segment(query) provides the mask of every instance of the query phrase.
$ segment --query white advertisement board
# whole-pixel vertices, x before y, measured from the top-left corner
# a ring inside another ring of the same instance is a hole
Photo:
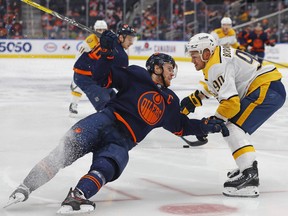
[[[77,51],[79,47],[82,42],[81,40],[24,40],[26,39],[18,40],[14,40],[0,39],[0,58],[15,58],[19,57],[23,58],[27,57],[40,58],[74,58]],[[146,59],[152,54],[156,52],[163,52],[168,54],[174,57],[178,61],[190,61],[190,58],[185,56],[185,46],[186,42],[180,41],[136,41],[133,46],[130,47],[128,51],[129,57],[131,59]],[[274,47],[266,46],[265,58],[269,61],[276,62],[282,64],[287,64],[288,60],[286,57],[288,54],[288,44],[278,44]]]
[[[156,52],[161,52],[166,53],[174,57],[178,57],[182,58],[185,57],[185,42],[173,41],[136,41],[134,45],[130,47],[128,51],[129,55],[129,56],[137,58],[138,57],[147,57]]]
[[[3,40],[3,38],[0,42],[0,57],[70,57],[74,57],[79,45],[83,41],[71,40]]]

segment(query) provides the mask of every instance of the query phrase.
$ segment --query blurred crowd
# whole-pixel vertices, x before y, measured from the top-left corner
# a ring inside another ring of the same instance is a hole
[[[53,0],[38,0],[39,4],[49,8],[92,28],[96,20],[100,20],[104,19],[107,23],[109,28],[115,31],[122,24],[123,20],[134,27],[139,35],[139,39],[146,40],[187,40],[193,35],[200,32],[211,32],[212,30],[220,27],[220,21],[224,15],[231,17],[234,26],[254,20],[288,7],[288,0],[275,0],[265,1],[265,6],[258,7],[264,4],[264,0],[259,4],[250,3],[244,0],[224,0],[222,4],[208,4],[203,0],[173,0],[169,1],[165,0],[152,1],[136,0]],[[18,0],[0,0],[0,38],[9,38],[13,39],[26,38],[67,39],[84,39],[88,33],[49,14],[39,11],[39,28],[41,28],[41,34],[31,36],[27,33],[24,37],[25,19],[21,16],[22,2]],[[272,19],[268,18],[260,21],[263,29],[265,31],[278,42],[288,42],[288,12],[281,15],[280,22],[277,16]],[[135,9],[137,5],[142,7],[139,11]],[[240,28],[235,30],[241,32],[244,28]],[[253,28],[253,25],[247,27]]]
[[[4,0],[0,0],[0,38],[3,39],[8,38],[15,39],[19,39],[23,38],[21,15],[21,2],[17,0],[9,0],[11,1]]]

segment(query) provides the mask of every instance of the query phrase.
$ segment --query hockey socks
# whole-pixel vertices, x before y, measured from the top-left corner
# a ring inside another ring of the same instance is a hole
[[[82,177],[78,183],[76,187],[82,191],[87,199],[88,199],[97,193],[105,183],[105,177],[99,172],[95,170],[91,171]]]
[[[88,173],[81,178],[74,190],[71,188],[67,196],[63,202],[62,201],[61,208],[56,212],[59,214],[68,214],[85,213],[90,212],[95,210],[96,206],[96,204],[88,199],[97,193],[100,189],[105,183],[105,179],[104,177],[100,172],[93,170]]]

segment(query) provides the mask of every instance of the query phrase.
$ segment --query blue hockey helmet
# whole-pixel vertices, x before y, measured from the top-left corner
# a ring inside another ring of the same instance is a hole
[[[172,64],[174,70],[176,66],[177,67],[174,59],[170,55],[162,53],[155,53],[151,55],[146,62],[146,67],[147,69],[150,74],[154,72],[154,66],[157,65],[161,67],[163,67],[164,63],[168,63]]]
[[[124,24],[118,29],[117,34],[117,36],[122,35],[124,36],[129,35],[134,37],[136,36],[136,32],[135,29],[130,26],[126,24]]]

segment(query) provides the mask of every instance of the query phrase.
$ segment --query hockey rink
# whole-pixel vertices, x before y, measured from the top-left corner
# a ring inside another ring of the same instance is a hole
[[[220,134],[208,136],[209,142],[204,146],[192,148],[183,148],[184,142],[179,138],[162,129],[154,130],[136,147],[130,153],[130,160],[125,170],[120,178],[114,182],[106,184],[99,193],[90,199],[96,202],[96,210],[88,215],[115,216],[193,216],[256,216],[287,215],[288,209],[288,128],[288,102],[262,126],[250,139],[256,148],[260,180],[260,196],[256,198],[230,198],[222,195],[223,184],[226,179],[226,172],[236,167],[230,151]],[[70,119],[68,109],[70,101],[70,84],[72,79],[74,59],[18,59],[0,59],[0,216],[46,216],[55,215],[70,188],[75,186],[80,178],[90,169],[91,154],[87,155],[61,171],[48,183],[32,193],[27,201],[3,209],[9,196],[24,178],[35,164],[50,152],[58,143],[66,131],[79,120],[95,111],[84,96],[78,107],[79,117]],[[202,76],[201,72],[194,71],[192,63],[186,62],[178,62],[179,68],[177,78],[172,81],[172,87],[181,99],[186,96],[194,90]],[[204,107],[198,108],[191,118],[201,118],[213,115],[217,105],[217,100],[203,101]],[[284,75],[283,81],[288,88],[288,69],[279,69]],[[130,61],[130,64],[136,64],[144,66],[145,61]],[[195,137],[186,137],[192,140]]]

